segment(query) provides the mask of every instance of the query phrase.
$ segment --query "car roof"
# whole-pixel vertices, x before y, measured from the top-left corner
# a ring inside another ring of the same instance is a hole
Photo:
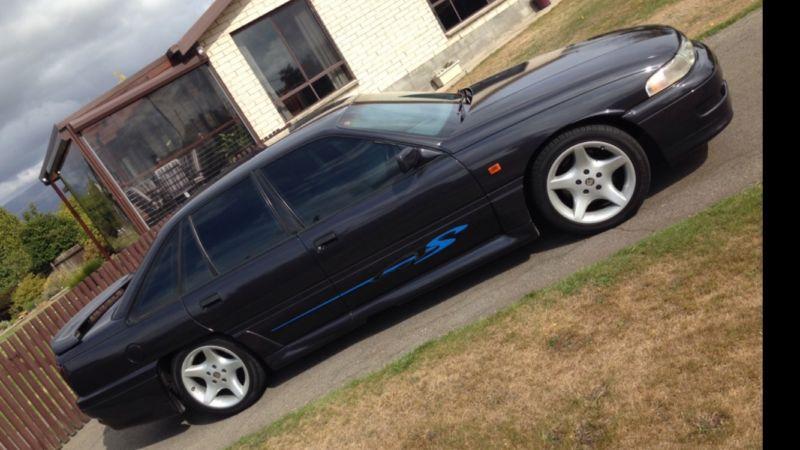
[[[320,135],[334,131],[340,133],[358,136],[371,133],[360,130],[350,130],[339,127],[338,123],[341,116],[351,105],[373,103],[433,103],[456,102],[457,94],[434,92],[385,92],[374,94],[362,94],[345,98],[321,109],[309,119],[292,129],[289,134],[212,183],[182,206],[165,222],[151,248],[158,248],[166,235],[182,220],[203,204],[245,178],[254,170],[280,158],[300,144],[314,139]],[[422,137],[414,137],[420,141],[430,141]],[[382,133],[390,137],[393,133]]]

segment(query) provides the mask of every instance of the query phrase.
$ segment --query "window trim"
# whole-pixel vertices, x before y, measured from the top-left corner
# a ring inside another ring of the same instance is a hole
[[[396,141],[375,136],[337,133],[320,136],[305,142],[294,147],[279,157],[257,168],[261,176],[269,185],[275,196],[277,196],[281,203],[286,206],[297,221],[300,228],[297,232],[302,232],[308,230],[325,223],[342,212],[354,206],[350,205],[338,210],[315,223],[307,224],[302,220],[296,210],[283,195],[274,185],[267,175],[262,171],[269,165],[310,144],[320,141],[333,138],[345,138],[365,140],[375,143],[392,145],[400,147],[415,147],[425,149],[430,149],[441,153],[441,155],[421,166],[416,167],[403,175],[393,183],[374,191],[365,197],[364,200],[371,198],[388,189],[396,183],[412,176],[429,164],[439,159],[448,152],[410,141],[406,142]]]
[[[221,192],[214,195],[190,211],[186,216],[191,220],[192,230],[201,251],[207,257],[212,270],[216,275],[210,282],[238,270],[245,265],[261,257],[272,250],[285,243],[291,239],[295,238],[295,231],[287,228],[285,222],[281,217],[280,213],[275,209],[265,193],[264,188],[255,176],[254,171],[250,171],[240,179],[235,181]],[[239,262],[227,270],[223,271],[218,268],[209,255],[194,225],[194,215],[205,206],[212,201],[218,198],[239,183],[248,180],[254,187],[270,213],[274,218],[279,227],[283,232],[283,239],[277,241],[258,254],[254,254],[251,258],[243,260]],[[194,290],[196,290],[206,285],[205,283]]]
[[[135,287],[136,292],[134,293],[125,313],[125,321],[127,325],[133,325],[145,320],[175,302],[181,300],[180,285],[181,285],[180,262],[180,228],[176,229],[172,229],[162,242],[157,251],[153,252],[153,256],[147,263],[147,272],[142,274],[141,279]],[[162,256],[161,254],[171,242],[177,243],[176,255],[174,263],[176,274],[176,287],[173,300],[166,302],[142,315],[135,316],[134,311],[136,306],[140,299],[140,295],[154,269],[153,265],[155,260]],[[178,241],[173,240],[174,236]]]
[[[179,224],[180,230],[178,256],[178,260],[179,294],[180,298],[197,291],[214,282],[220,275],[216,267],[210,259],[205,249],[200,242],[190,215],[185,218]],[[211,272],[211,278],[205,282],[198,285],[193,289],[189,290],[185,289],[183,273],[183,238],[184,222],[190,231],[193,239],[199,250],[204,261],[207,265]]]
[[[497,7],[505,2],[505,0],[488,0],[487,4],[468,17],[459,21],[456,25],[449,29],[446,29],[435,10],[435,6],[446,2],[450,3],[456,15],[460,18],[460,15],[452,3],[452,0],[426,0],[427,3],[431,10],[431,11],[443,32],[446,37],[450,38],[465,28],[496,7]]]
[[[256,18],[244,25],[228,33],[232,39],[237,34],[265,20],[271,20],[275,30],[293,61],[301,72],[306,81],[281,96],[276,93],[275,99],[268,95],[273,103],[280,102],[280,105],[275,105],[277,110],[280,106],[286,107],[284,100],[296,94],[309,86],[318,99],[314,104],[287,119],[280,114],[282,120],[287,124],[319,103],[341,91],[349,89],[357,79],[347,60],[325,25],[312,2],[307,0],[289,0],[281,5]],[[278,11],[286,8],[294,2],[303,2],[311,13],[328,41],[341,58],[339,62],[327,68],[312,78],[308,77],[299,60],[289,45],[285,35],[275,23],[273,17]],[[325,97],[320,97],[317,93],[312,84],[340,67],[344,68],[351,78],[348,82],[340,88],[333,91]],[[256,71],[252,66],[247,64],[251,71]],[[237,51],[241,52],[238,46],[234,43]]]

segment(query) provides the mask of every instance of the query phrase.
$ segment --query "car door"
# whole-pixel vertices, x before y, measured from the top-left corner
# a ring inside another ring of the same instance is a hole
[[[334,300],[341,300],[355,308],[480,244],[499,232],[498,223],[488,202],[474,178],[454,157],[440,150],[429,150],[430,159],[407,172],[401,171],[396,158],[408,145],[350,136],[328,136],[300,147],[265,166],[262,171],[267,182],[293,210],[304,228],[298,236],[308,248],[313,250],[324,271],[331,277],[339,293]]]
[[[315,308],[335,294],[335,290],[318,263],[298,237],[285,229],[268,199],[252,178],[248,177],[225,190],[193,212],[182,226],[181,261],[182,299],[189,313],[199,322],[212,330],[232,335],[245,330],[253,332],[280,344],[291,342],[318,327],[347,313],[346,305],[332,305],[292,327],[282,325],[305,311]]]

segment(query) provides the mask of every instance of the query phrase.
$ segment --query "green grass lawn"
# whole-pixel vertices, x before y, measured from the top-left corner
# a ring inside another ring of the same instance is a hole
[[[532,293],[508,309],[424,345],[381,370],[333,392],[240,441],[234,448],[496,448],[500,447],[571,448],[579,447],[632,448],[691,446],[759,447],[761,442],[762,280],[762,190],[760,186],[747,190],[563,280],[547,289]]]

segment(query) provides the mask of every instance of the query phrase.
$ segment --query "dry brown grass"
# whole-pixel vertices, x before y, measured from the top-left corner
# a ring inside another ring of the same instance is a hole
[[[434,342],[387,369],[338,392],[239,444],[245,448],[557,448],[590,448],[757,447],[761,446],[762,308],[760,189],[746,194],[721,214],[712,213],[659,235],[545,292],[535,294],[510,310]]]
[[[463,88],[506,68],[545,52],[619,28],[648,24],[662,24],[674,26],[694,38],[756,5],[762,0],[563,0],[549,13],[538,20],[478,65],[456,84],[456,88]]]

